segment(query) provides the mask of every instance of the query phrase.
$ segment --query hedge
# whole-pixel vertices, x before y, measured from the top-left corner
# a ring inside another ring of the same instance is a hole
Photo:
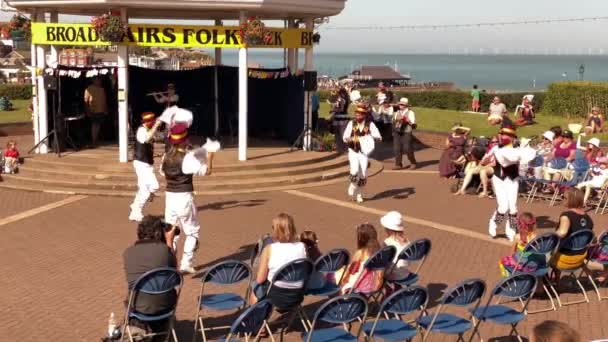
[[[32,86],[29,84],[18,85],[8,84],[0,85],[0,97],[5,96],[11,100],[20,99],[32,99]]]
[[[551,113],[568,117],[583,117],[590,113],[592,106],[598,106],[603,114],[608,112],[608,82],[574,81],[552,83],[547,90],[545,101],[545,110]]]

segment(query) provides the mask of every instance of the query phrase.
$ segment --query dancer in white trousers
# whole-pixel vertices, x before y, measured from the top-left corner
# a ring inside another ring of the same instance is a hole
[[[153,166],[154,162],[153,139],[155,134],[160,126],[161,122],[156,120],[154,112],[146,112],[142,114],[142,124],[137,130],[136,135],[133,166],[137,175],[138,185],[138,190],[133,202],[130,207],[131,211],[128,220],[140,222],[143,218],[143,211],[146,203],[152,199],[155,193],[159,188],[159,184],[155,175]]]
[[[503,126],[499,133],[499,145],[493,148],[487,156],[494,156],[496,161],[492,183],[497,203],[497,209],[493,214],[489,222],[489,234],[493,237],[497,237],[497,227],[505,221],[505,233],[508,239],[512,242],[517,232],[517,203],[519,184],[519,164],[531,161],[535,156],[536,152],[530,148],[517,148],[513,147],[513,143],[516,137],[516,130],[510,126]]]
[[[343,140],[348,146],[348,154],[350,169],[348,195],[359,203],[363,203],[363,188],[366,184],[367,180],[367,171],[369,164],[368,156],[373,151],[373,140],[380,140],[382,139],[380,132],[370,118],[369,113],[369,108],[365,105],[358,105],[355,115],[355,119],[349,122],[343,134]],[[370,140],[369,137],[374,139]]]
[[[163,160],[162,170],[166,180],[166,190],[165,221],[175,227],[181,228],[185,237],[183,252],[180,265],[180,271],[184,273],[194,273],[193,263],[194,253],[197,250],[200,226],[197,216],[197,210],[194,199],[193,175],[207,175],[211,173],[213,157],[214,153],[218,151],[220,147],[218,142],[207,142],[204,146],[190,151],[185,150],[188,143],[188,126],[179,124],[172,127],[168,140],[171,145]],[[177,243],[178,235],[175,236],[174,247]]]

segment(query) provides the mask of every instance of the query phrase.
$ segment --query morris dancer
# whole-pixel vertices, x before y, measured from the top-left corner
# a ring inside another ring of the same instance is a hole
[[[509,240],[512,242],[517,232],[517,203],[519,183],[518,179],[519,175],[519,164],[531,161],[535,156],[535,151],[530,148],[514,148],[513,143],[516,138],[516,130],[511,126],[504,125],[499,132],[499,145],[493,148],[486,156],[482,162],[483,166],[485,159],[494,156],[496,162],[492,182],[497,202],[497,209],[493,214],[489,222],[489,234],[495,238],[497,234],[495,229],[503,222],[505,222],[505,233]]]
[[[159,188],[159,184],[154,173],[153,162],[154,164],[153,143],[153,138],[159,127],[162,122],[156,120],[154,112],[146,112],[142,114],[142,124],[138,129],[136,135],[133,166],[138,180],[138,191],[131,206],[131,212],[129,216],[129,220],[140,222],[143,218],[143,210],[147,202],[152,200],[155,193]]]
[[[200,227],[197,216],[197,210],[194,201],[193,175],[207,175],[211,174],[213,156],[220,148],[219,142],[212,142],[208,140],[204,146],[190,151],[185,150],[188,144],[188,137],[187,126],[183,124],[173,126],[168,140],[171,145],[169,152],[165,155],[162,166],[162,170],[166,180],[166,190],[165,221],[175,227],[181,228],[186,236],[179,270],[184,273],[195,273],[192,262],[197,247]],[[178,237],[174,241],[174,247]]]
[[[350,184],[348,188],[348,195],[359,203],[363,202],[362,188],[366,185],[367,171],[369,163],[368,158],[373,149],[373,139],[378,140],[382,140],[381,134],[375,125],[369,118],[369,110],[367,105],[358,105],[355,115],[355,119],[350,121],[346,127],[343,136],[343,140],[348,146],[348,155],[350,167]]]
[[[169,151],[171,145],[168,139],[169,134],[173,126],[180,125],[185,125],[187,129],[192,125],[193,119],[193,114],[191,111],[181,108],[176,105],[173,105],[164,110],[159,119],[161,121],[165,123],[166,136],[165,143],[165,152]]]

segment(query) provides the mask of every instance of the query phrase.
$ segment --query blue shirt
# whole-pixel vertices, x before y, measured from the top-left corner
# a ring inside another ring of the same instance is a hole
[[[312,106],[312,110],[313,112],[318,111],[320,106],[320,102],[319,95],[316,93],[314,93],[311,98]]]

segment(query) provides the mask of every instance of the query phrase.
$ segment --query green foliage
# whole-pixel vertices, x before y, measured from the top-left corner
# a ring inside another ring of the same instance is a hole
[[[0,99],[0,111],[9,111],[13,109],[13,106],[8,97],[4,96],[1,96]]]
[[[325,133],[321,134],[319,143],[320,145],[318,149],[320,151],[333,151],[336,149],[335,140],[335,135],[327,132]]]
[[[400,91],[393,91],[396,103],[401,97],[405,97],[409,99],[410,104],[416,107],[420,107],[466,111],[470,110],[472,99],[469,92],[461,91],[434,91],[414,92]],[[521,104],[523,96],[531,93],[507,93],[499,95],[502,101],[511,112],[517,107],[516,106]],[[538,113],[543,108],[545,93],[532,93],[534,96],[533,105]],[[482,93],[481,99],[482,111],[487,111],[494,94]],[[376,89],[365,89],[360,91],[363,98],[375,99]],[[319,90],[319,96],[322,102],[326,101],[330,94],[330,90]]]
[[[608,82],[574,81],[567,82],[560,82],[551,84],[547,90],[544,109],[548,112],[567,117],[583,117],[590,113],[592,106],[598,106],[603,114],[608,111]]]
[[[18,85],[8,84],[0,85],[0,96],[5,96],[12,100],[19,99],[32,99],[32,86],[28,84]]]

